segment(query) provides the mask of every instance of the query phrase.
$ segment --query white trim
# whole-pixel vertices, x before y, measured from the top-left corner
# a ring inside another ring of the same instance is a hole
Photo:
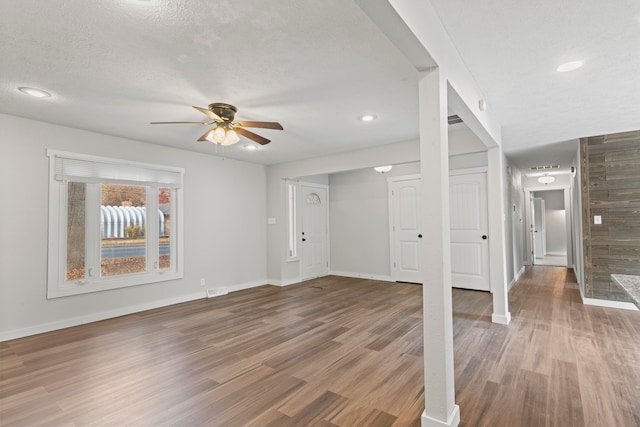
[[[259,280],[261,281],[256,281],[239,284],[235,285],[227,286],[227,288],[230,293],[242,290],[268,285],[270,284],[268,281],[264,280]],[[205,293],[206,295],[206,290]]]
[[[59,321],[42,324],[14,330],[11,330],[0,333],[0,342],[53,331],[108,319],[137,313],[149,310],[206,298],[206,290],[199,292],[160,300],[121,308],[83,316],[79,316]],[[263,286],[271,284],[269,280],[261,280],[228,286],[229,293],[241,290]]]
[[[421,179],[421,175],[419,174],[410,174],[412,175],[407,175],[391,177],[388,177],[387,180],[388,183],[393,182],[403,181],[417,179]]]
[[[203,291],[202,292],[194,293],[177,297],[145,303],[87,315],[75,317],[59,321],[41,324],[19,329],[6,331],[0,334],[0,342],[61,329],[72,327],[103,320],[136,313],[144,311],[186,302],[204,298],[207,292]]]
[[[267,284],[272,284],[270,285],[276,286],[283,287],[303,282],[300,278],[296,278],[294,279],[290,279],[282,281],[273,279],[268,281]]]
[[[125,165],[143,168],[155,169],[163,171],[169,171],[179,173],[181,174],[181,182],[182,180],[182,176],[185,172],[185,168],[179,167],[162,165],[140,162],[123,159],[100,156],[90,155],[72,152],[62,151],[54,149],[46,149],[46,155],[49,157],[56,157],[93,162],[102,163],[106,162],[114,164]]]
[[[482,166],[480,167],[466,168],[462,169],[458,169],[450,170],[449,172],[449,176],[465,175],[470,174],[483,173],[487,173],[488,171],[488,167],[486,166]]]
[[[525,268],[524,264],[518,272],[517,272],[515,276],[511,281],[508,286],[507,291],[510,291],[513,286],[519,279],[523,273],[525,269]]]
[[[458,405],[454,405],[452,410],[446,422],[436,419],[431,417],[426,414],[426,410],[422,413],[421,420],[421,427],[458,427],[460,420],[460,414]]]
[[[390,276],[386,275],[375,275],[363,273],[359,273],[339,271],[332,271],[328,274],[343,277],[344,277],[375,280],[379,281],[394,282]]]
[[[583,295],[581,286],[579,287],[581,300],[584,305],[588,305],[595,306],[611,308],[622,309],[633,311],[639,311],[638,307],[634,304],[629,302],[615,301],[599,299],[591,298],[587,298]]]
[[[495,323],[505,325],[509,325],[511,320],[511,316],[510,312],[507,312],[506,315],[501,315],[494,313],[492,315],[492,323]]]

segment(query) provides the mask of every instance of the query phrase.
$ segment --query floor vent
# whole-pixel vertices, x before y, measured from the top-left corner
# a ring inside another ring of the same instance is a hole
[[[211,298],[214,297],[228,294],[228,288],[224,287],[220,287],[222,288],[214,288],[208,289],[206,290],[207,298]]]

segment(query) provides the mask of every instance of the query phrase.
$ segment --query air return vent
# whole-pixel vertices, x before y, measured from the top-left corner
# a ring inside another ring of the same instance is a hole
[[[451,115],[449,116],[448,117],[448,124],[451,125],[461,123],[464,121],[457,115]]]
[[[560,168],[560,165],[544,165],[542,166],[536,166],[530,167],[530,170],[534,171],[545,170],[557,169]]]

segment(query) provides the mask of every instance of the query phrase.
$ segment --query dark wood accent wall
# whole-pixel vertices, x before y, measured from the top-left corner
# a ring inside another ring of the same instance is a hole
[[[583,239],[585,278],[585,297],[624,301],[628,301],[628,297],[610,280],[610,274],[629,274],[640,275],[640,131],[629,132],[585,138],[581,139],[581,155]],[[597,214],[602,217],[602,225],[594,224],[594,218]]]

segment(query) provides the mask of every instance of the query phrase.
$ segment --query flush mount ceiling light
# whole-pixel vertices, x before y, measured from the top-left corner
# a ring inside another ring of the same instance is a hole
[[[537,179],[538,182],[546,185],[554,182],[555,180],[554,176],[544,175]]]
[[[18,90],[23,93],[37,98],[44,98],[51,97],[51,94],[48,92],[37,88],[29,87],[18,87]]]
[[[364,122],[369,122],[373,121],[377,119],[377,116],[372,114],[367,114],[359,117],[359,121],[360,120]]]
[[[583,61],[571,61],[573,62],[568,62],[561,65],[557,67],[556,71],[561,73],[573,71],[579,68],[583,65]]]
[[[390,171],[392,169],[392,165],[386,165],[384,166],[373,167],[375,171],[383,174],[386,172]]]

